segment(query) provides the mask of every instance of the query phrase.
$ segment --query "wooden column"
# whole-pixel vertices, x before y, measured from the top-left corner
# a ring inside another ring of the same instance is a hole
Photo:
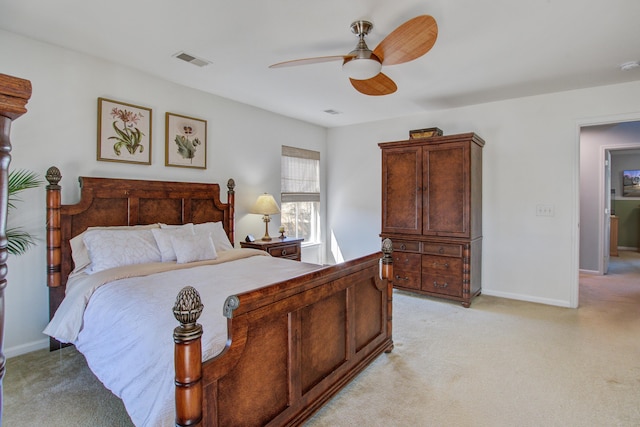
[[[0,73],[0,426],[2,422],[2,410],[3,394],[2,383],[5,373],[5,357],[3,351],[4,327],[4,291],[7,285],[7,262],[8,254],[7,250],[6,225],[8,201],[8,171],[11,158],[10,130],[12,121],[26,113],[26,104],[30,98],[32,89],[30,81],[6,75]]]
[[[174,353],[175,375],[175,403],[176,415],[175,424],[180,427],[193,426],[201,426],[203,406],[202,373],[202,357],[201,338],[203,331],[202,326],[196,323],[203,309],[203,305],[199,294],[195,288],[188,286],[179,291],[173,311],[176,319],[180,322],[180,326],[176,327],[174,331],[174,337],[175,349]]]

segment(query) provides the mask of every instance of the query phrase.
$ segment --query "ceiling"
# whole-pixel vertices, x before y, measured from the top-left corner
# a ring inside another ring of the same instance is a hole
[[[333,127],[524,96],[640,80],[640,68],[621,72],[620,64],[640,60],[640,0],[398,0],[322,0],[181,0],[114,0],[99,2],[80,0],[0,0],[0,28],[12,32],[129,66],[167,80],[325,127]],[[405,64],[383,67],[383,72],[397,83],[397,93],[380,97],[371,97],[357,92],[343,73],[340,61],[276,69],[267,68],[270,64],[300,58],[346,54],[356,46],[357,38],[350,30],[351,22],[361,19],[370,20],[375,26],[366,40],[371,50],[397,26],[420,14],[431,14],[438,23],[439,34],[433,49],[424,56]],[[177,59],[173,55],[184,52],[212,63],[202,68]],[[340,114],[328,114],[324,110],[334,110]]]

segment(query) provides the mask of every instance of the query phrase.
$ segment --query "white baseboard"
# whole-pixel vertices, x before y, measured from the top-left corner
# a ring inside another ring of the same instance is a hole
[[[16,346],[6,348],[4,351],[5,357],[8,358],[14,357],[34,351],[43,349],[48,348],[49,344],[49,338],[44,339]]]
[[[600,272],[596,270],[591,270],[581,269],[580,268],[579,273],[586,274],[600,275]]]
[[[619,245],[618,250],[625,250],[634,251],[638,251],[638,248],[636,247],[626,247],[620,246]]]
[[[541,298],[528,295],[516,294],[506,292],[494,291],[483,288],[482,291],[482,295],[492,296],[510,299],[530,302],[543,304],[548,305],[570,308],[571,306],[569,301],[559,300],[545,298]]]

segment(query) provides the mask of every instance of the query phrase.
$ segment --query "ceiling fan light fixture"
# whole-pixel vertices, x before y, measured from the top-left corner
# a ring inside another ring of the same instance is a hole
[[[356,80],[365,80],[373,78],[381,72],[382,65],[378,60],[369,58],[353,58],[355,59],[346,60],[343,65],[342,69],[347,74],[349,78]]]

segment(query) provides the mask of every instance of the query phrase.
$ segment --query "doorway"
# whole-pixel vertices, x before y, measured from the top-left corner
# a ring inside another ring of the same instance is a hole
[[[614,181],[607,181],[606,159],[611,153],[620,150],[640,150],[640,113],[633,116],[615,117],[578,123],[579,169],[579,178],[578,203],[579,207],[578,224],[579,229],[578,248],[578,267],[579,273],[602,275],[606,272],[609,259],[609,230],[610,212],[611,188],[616,186],[615,180],[620,178],[615,174],[610,178]],[[579,288],[577,282],[573,294],[574,302],[572,306],[578,306]]]

